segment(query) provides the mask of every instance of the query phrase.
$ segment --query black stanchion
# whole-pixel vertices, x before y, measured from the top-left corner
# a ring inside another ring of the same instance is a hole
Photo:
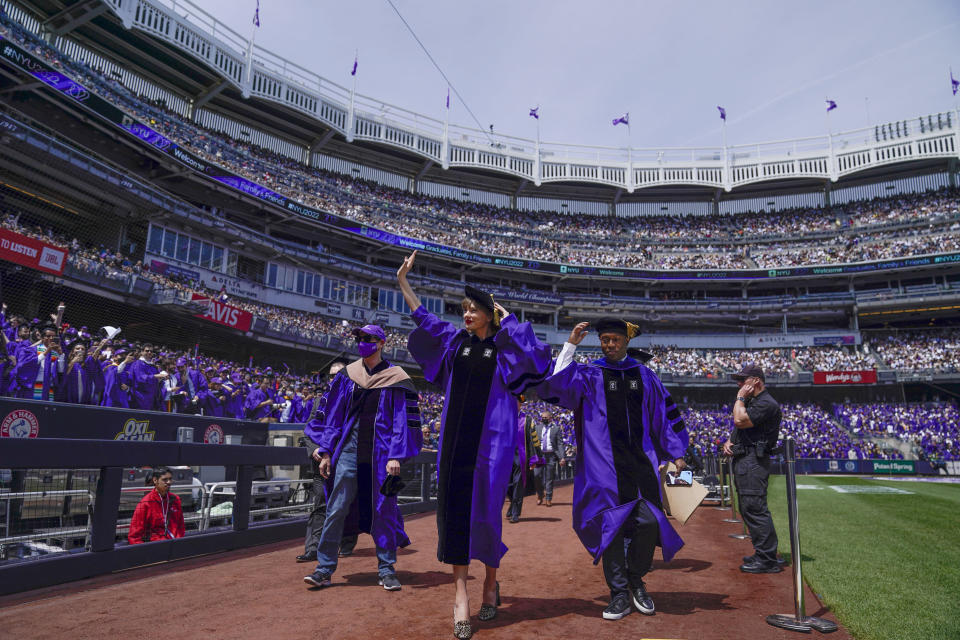
[[[718,506],[714,507],[714,509],[721,510],[727,510],[727,497],[725,493],[726,480],[725,467],[724,461],[717,459],[717,466],[718,466],[720,502]]]
[[[787,503],[791,549],[791,562],[793,573],[795,614],[776,614],[767,616],[766,621],[770,625],[789,630],[809,633],[812,628],[825,634],[839,629],[836,623],[826,619],[805,616],[804,585],[802,575],[802,569],[797,502],[795,469],[796,453],[795,440],[789,436],[785,442]]]
[[[727,474],[729,497],[730,507],[729,505],[730,515],[728,518],[724,518],[722,522],[738,524],[742,523],[737,517],[737,500],[734,481],[733,464],[733,459],[728,457],[727,462],[729,466]]]

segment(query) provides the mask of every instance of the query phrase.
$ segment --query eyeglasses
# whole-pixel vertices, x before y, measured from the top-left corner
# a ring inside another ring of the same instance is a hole
[[[379,340],[377,337],[366,334],[359,334],[356,338],[356,342],[375,342]]]

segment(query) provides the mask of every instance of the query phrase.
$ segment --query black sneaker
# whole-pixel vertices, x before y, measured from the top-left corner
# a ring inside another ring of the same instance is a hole
[[[646,591],[644,583],[641,581],[639,585],[631,588],[631,598],[634,606],[642,613],[646,615],[653,615],[655,611],[653,600]]]
[[[326,587],[331,585],[331,577],[330,575],[319,570],[315,570],[312,574],[303,578],[305,583],[314,587]]]
[[[620,593],[612,598],[609,605],[604,610],[602,616],[604,620],[619,620],[632,612],[629,598],[626,593]]]
[[[378,582],[385,590],[392,591],[400,590],[402,588],[400,582],[395,574],[390,574],[380,578]]]
[[[315,552],[313,553],[306,553],[296,556],[296,562],[300,563],[309,562],[317,562],[317,556]]]

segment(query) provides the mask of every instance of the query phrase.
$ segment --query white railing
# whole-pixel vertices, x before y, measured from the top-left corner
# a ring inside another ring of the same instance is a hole
[[[355,92],[258,46],[188,0],[103,0],[127,27],[143,30],[204,61],[247,96],[256,96],[310,115],[352,141],[358,139],[393,146],[448,167],[480,168],[524,178],[536,184],[571,181],[604,184],[632,191],[639,188],[675,184],[691,184],[728,190],[749,184],[784,178],[816,178],[835,181],[842,176],[883,165],[923,159],[960,157],[960,109],[831,135],[724,147],[634,149],[541,142],[450,124]]]

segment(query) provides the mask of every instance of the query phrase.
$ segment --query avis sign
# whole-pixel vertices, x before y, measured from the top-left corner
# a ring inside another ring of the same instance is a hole
[[[191,296],[193,301],[199,301],[208,303],[206,312],[195,316],[218,324],[242,331],[249,331],[252,324],[253,316],[251,313],[216,300],[195,293]]]

